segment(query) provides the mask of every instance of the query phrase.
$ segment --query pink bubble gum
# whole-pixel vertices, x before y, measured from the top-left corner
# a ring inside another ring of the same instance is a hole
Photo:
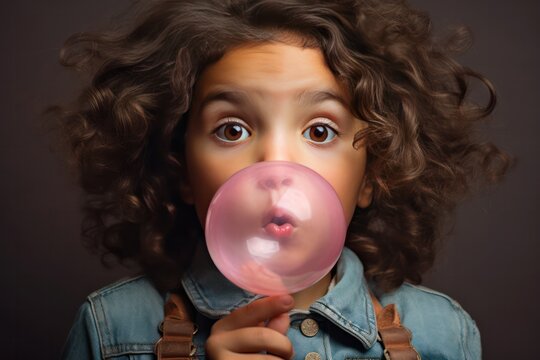
[[[208,250],[216,266],[231,282],[248,291],[264,295],[274,295],[298,292],[314,284],[328,273],[336,263],[344,245],[347,226],[341,203],[335,191],[327,181],[311,169],[295,163],[277,161],[256,163],[236,173],[218,189],[209,207],[205,231]]]

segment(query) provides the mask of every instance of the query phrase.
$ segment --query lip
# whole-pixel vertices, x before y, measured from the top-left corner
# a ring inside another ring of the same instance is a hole
[[[262,226],[265,232],[271,236],[275,238],[286,238],[291,236],[294,231],[296,227],[297,222],[294,216],[282,209],[278,208],[273,208],[263,219]]]
[[[267,234],[271,235],[274,238],[287,238],[291,236],[294,230],[294,227],[289,223],[285,223],[281,225],[278,225],[274,223],[268,223],[264,228]]]

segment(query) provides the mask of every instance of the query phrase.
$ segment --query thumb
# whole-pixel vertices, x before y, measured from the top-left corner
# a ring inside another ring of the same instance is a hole
[[[290,318],[288,314],[289,313],[283,313],[269,320],[266,326],[269,328],[274,330],[284,335],[286,335],[288,328],[289,330],[290,324]]]

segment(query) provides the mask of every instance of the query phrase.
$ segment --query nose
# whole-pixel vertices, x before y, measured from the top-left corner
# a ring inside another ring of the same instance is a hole
[[[271,131],[261,136],[259,146],[259,161],[287,161],[294,162],[294,140],[288,138],[289,134],[285,129],[272,129]]]
[[[259,180],[259,187],[265,190],[277,190],[291,186],[293,183],[293,178],[284,174],[282,175],[271,175]]]

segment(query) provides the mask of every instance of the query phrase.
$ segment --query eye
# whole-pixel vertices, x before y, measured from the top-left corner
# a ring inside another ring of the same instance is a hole
[[[333,140],[337,134],[334,129],[327,125],[321,124],[315,124],[306,129],[303,133],[303,136],[310,141],[316,143],[327,143]]]
[[[221,140],[225,142],[237,142],[242,141],[246,139],[251,135],[249,131],[241,124],[234,122],[229,122],[218,127],[215,132],[215,136]]]

